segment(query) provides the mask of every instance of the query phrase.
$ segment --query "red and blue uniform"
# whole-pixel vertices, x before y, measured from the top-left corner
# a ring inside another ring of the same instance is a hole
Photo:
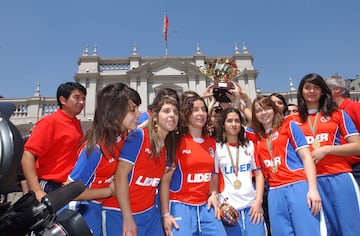
[[[216,143],[214,138],[204,136],[200,139],[195,139],[190,135],[181,137],[176,156],[176,164],[170,186],[170,213],[178,223],[179,229],[173,228],[172,232],[174,236],[181,235],[217,235],[227,235],[221,222],[214,217],[214,209],[207,210],[208,195],[210,190],[210,182],[212,174],[215,174],[214,158],[216,149]]]
[[[133,168],[128,176],[130,204],[134,219],[137,225],[138,235],[164,235],[164,233],[161,216],[159,211],[155,205],[155,201],[156,191],[161,178],[165,172],[166,168],[166,151],[165,146],[162,147],[160,155],[156,159],[150,155],[152,155],[152,151],[150,141],[149,132],[147,128],[141,128],[131,132],[125,142],[120,154],[119,160],[125,161],[133,165]],[[123,220],[121,210],[119,211],[114,207],[112,208],[107,206],[108,211],[106,213],[105,223],[107,231],[104,235],[122,235],[122,224]]]
[[[322,198],[322,204],[327,221],[328,231],[329,235],[359,235],[360,229],[359,219],[360,219],[360,200],[359,188],[352,174],[351,173],[352,169],[346,157],[328,154],[316,164],[318,179],[319,191]],[[320,113],[316,114],[308,114],[311,124],[315,124],[315,118],[317,118],[315,134],[313,134],[308,120],[302,123],[299,116],[291,116],[298,123],[305,135],[308,143],[311,144],[316,140],[320,142],[320,146],[329,145],[341,145],[341,137],[346,138],[353,135],[359,135],[350,117],[344,111],[339,109],[333,112],[331,117],[324,116]],[[310,146],[311,151],[314,149]],[[341,224],[338,220],[341,219]]]
[[[297,152],[299,149],[308,147],[305,137],[298,125],[294,122],[290,121],[284,121],[282,125],[276,130],[272,130],[270,134],[265,134],[260,138],[253,133],[251,129],[247,129],[247,137],[253,141],[256,145],[257,156],[256,160],[261,167],[265,178],[269,184],[268,203],[269,213],[272,235],[321,235],[320,222],[320,215],[313,216],[307,204],[307,199],[308,185],[303,163]]]
[[[111,146],[111,150],[108,150],[106,146],[102,143],[97,145],[93,151],[87,154],[86,142],[85,142],[79,150],[78,159],[73,169],[68,178],[72,181],[81,180],[87,188],[92,189],[107,188],[113,181],[114,175],[117,167],[120,150],[124,143],[124,136],[119,136],[115,145]],[[101,235],[102,227],[102,222],[101,220],[103,203],[107,199],[96,199],[98,200],[76,202],[76,206],[75,207],[82,215],[92,231],[93,235]],[[70,204],[70,208],[74,208],[71,203]]]

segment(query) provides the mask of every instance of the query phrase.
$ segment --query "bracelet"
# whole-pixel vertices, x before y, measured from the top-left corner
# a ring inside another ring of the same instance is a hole
[[[167,213],[162,215],[163,218],[166,217],[170,216],[170,213]]]

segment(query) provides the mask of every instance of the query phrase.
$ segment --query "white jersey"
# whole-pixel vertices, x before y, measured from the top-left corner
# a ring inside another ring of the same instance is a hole
[[[250,207],[255,200],[256,194],[252,179],[254,170],[258,169],[255,164],[254,143],[250,141],[247,147],[241,147],[239,144],[238,152],[235,144],[226,144],[216,143],[216,149],[217,155],[215,155],[215,170],[219,172],[219,204],[223,203],[224,199],[228,199],[225,201],[239,210]],[[236,175],[234,170],[236,165],[237,153],[238,155],[238,170]],[[239,182],[237,180],[239,180],[241,187],[238,186]],[[234,184],[236,180],[238,183]]]

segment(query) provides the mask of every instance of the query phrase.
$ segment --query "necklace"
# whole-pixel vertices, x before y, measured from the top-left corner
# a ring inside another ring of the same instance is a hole
[[[312,134],[314,138],[314,140],[311,145],[312,145],[313,148],[316,149],[320,147],[320,143],[318,139],[317,141],[315,138],[316,130],[317,121],[318,121],[319,112],[316,112],[316,114],[315,118],[314,123],[312,123],[310,118],[308,115],[308,121]]]
[[[229,156],[231,163],[233,170],[234,168],[234,174],[235,172],[236,179],[233,183],[234,188],[236,189],[240,189],[241,187],[241,181],[236,177],[238,177],[238,173],[239,155],[239,145],[237,141],[236,146],[236,159],[235,164],[232,155],[230,151],[229,144],[226,145]]]
[[[277,164],[275,164],[273,157],[272,139],[271,131],[270,134],[267,135],[266,140],[267,146],[270,154],[272,165],[272,171],[273,173],[277,173],[278,172],[278,168]]]

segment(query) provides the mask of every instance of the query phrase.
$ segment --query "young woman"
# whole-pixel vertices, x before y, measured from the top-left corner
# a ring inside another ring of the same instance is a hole
[[[319,188],[323,202],[324,211],[327,221],[328,231],[329,235],[359,235],[360,229],[359,221],[360,217],[359,201],[360,197],[358,187],[351,172],[352,170],[347,161],[346,156],[359,155],[360,151],[360,137],[352,121],[345,112],[337,108],[336,104],[332,100],[331,91],[326,84],[323,78],[317,74],[309,74],[304,76],[299,85],[298,92],[298,102],[299,112],[298,116],[293,117],[299,123],[301,128],[305,135],[310,146],[312,158],[316,164]],[[347,144],[340,144],[340,136],[345,137]]]
[[[118,215],[118,223],[107,222],[107,225],[112,225],[112,230],[107,232],[113,235],[130,235],[137,236],[158,235],[160,236],[164,234],[160,212],[156,209],[155,202],[156,191],[159,183],[166,170],[167,163],[173,163],[175,154],[176,140],[175,134],[179,119],[178,104],[175,98],[171,96],[164,96],[156,102],[152,104],[148,128],[137,129],[130,133],[121,151],[118,165],[115,176],[115,190],[117,199],[121,210]],[[166,148],[164,144],[167,144]]]
[[[212,235],[217,236],[226,235],[222,222],[219,220],[217,196],[217,174],[215,174],[214,161],[214,157],[216,149],[216,143],[215,139],[206,135],[207,131],[206,127],[208,116],[208,109],[203,99],[198,94],[185,98],[182,103],[180,110],[181,118],[180,131],[182,135],[176,155],[176,161],[173,169],[166,173],[164,177],[161,181],[160,192],[161,205],[164,227],[166,235],[197,235],[208,236]]]
[[[279,109],[283,115],[284,116],[286,116],[288,112],[288,106],[286,100],[284,96],[278,93],[272,93],[270,96],[272,101],[274,102]]]
[[[215,168],[219,168],[219,204],[226,202],[238,211],[240,216],[237,224],[230,226],[224,226],[228,236],[248,236],[252,235],[257,236],[265,236],[265,228],[262,208],[264,185],[264,178],[261,169],[255,165],[255,155],[254,144],[245,137],[245,130],[243,126],[244,121],[239,110],[235,108],[228,108],[223,111],[223,115],[220,121],[220,127],[217,137],[215,164]],[[256,192],[253,183],[253,173],[254,173],[256,184]]]
[[[252,123],[256,136],[247,133],[252,140],[257,143],[256,148],[258,156],[257,160],[261,166],[264,175],[269,185],[268,199],[269,205],[269,213],[272,235],[280,236],[299,235],[320,235],[320,225],[319,214],[321,207],[321,199],[317,187],[315,166],[312,160],[308,145],[306,141],[305,137],[296,123],[291,121],[284,121],[283,115],[270,97],[257,97],[253,103],[252,108],[252,112],[253,116]]]
[[[93,123],[85,135],[83,143],[78,152],[78,159],[73,169],[68,178],[68,182],[80,180],[85,184],[87,188],[76,200],[84,200],[81,202],[77,202],[77,208],[82,215],[92,231],[93,235],[102,235],[101,228],[102,205],[104,199],[113,195],[113,187],[109,186],[112,183],[116,168],[120,150],[127,135],[128,130],[132,130],[136,129],[136,122],[140,114],[138,108],[141,102],[141,98],[137,92],[126,85],[122,83],[116,83],[114,84],[109,84],[100,91],[97,96],[97,105]]]

